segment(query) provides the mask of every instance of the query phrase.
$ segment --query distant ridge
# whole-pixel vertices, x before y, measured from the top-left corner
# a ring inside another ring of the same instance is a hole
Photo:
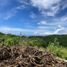
[[[31,40],[32,39],[32,40],[36,40],[39,39],[40,42],[42,41],[42,42],[45,42],[46,45],[49,44],[49,42],[54,42],[54,39],[57,38],[57,40],[59,42],[60,45],[64,46],[64,47],[67,47],[67,35],[29,36],[27,38]],[[10,37],[20,37],[16,35],[13,35],[13,34],[7,34],[7,36],[10,36]],[[0,32],[0,38],[4,37],[6,34]],[[26,37],[26,36],[22,36],[22,37]],[[40,40],[42,40],[40,41]]]

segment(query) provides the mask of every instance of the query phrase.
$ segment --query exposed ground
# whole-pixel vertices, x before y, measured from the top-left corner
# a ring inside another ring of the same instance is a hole
[[[0,67],[67,67],[67,62],[66,62],[62,60],[56,59],[56,57],[52,54],[49,52],[45,51],[41,51],[37,48],[29,46],[15,46],[9,47],[3,46],[1,47],[0,48]]]

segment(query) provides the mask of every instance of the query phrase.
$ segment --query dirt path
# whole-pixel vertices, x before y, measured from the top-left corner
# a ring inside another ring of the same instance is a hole
[[[53,54],[49,53],[50,52],[45,52],[41,51],[37,48],[36,48],[29,46],[25,47],[21,46],[17,46],[7,47],[3,46],[5,47],[0,47],[0,67],[67,67],[67,62],[65,62],[62,60],[56,59],[55,55],[54,57]]]

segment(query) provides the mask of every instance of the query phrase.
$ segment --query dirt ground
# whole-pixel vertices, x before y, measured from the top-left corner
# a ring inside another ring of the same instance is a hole
[[[58,59],[56,59],[56,57],[52,54],[49,52],[45,51],[41,51],[37,48],[30,46],[24,46],[26,47],[22,46],[15,46],[9,47],[4,46],[0,47],[0,67],[67,67],[67,62],[62,61]]]

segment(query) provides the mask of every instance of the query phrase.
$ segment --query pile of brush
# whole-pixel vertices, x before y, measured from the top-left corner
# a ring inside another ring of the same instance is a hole
[[[0,47],[0,67],[67,67],[67,62],[62,61],[58,59],[56,59],[56,57],[52,54],[49,52],[45,51],[41,51],[37,48],[30,46],[14,46],[10,47],[2,46],[4,47]]]

